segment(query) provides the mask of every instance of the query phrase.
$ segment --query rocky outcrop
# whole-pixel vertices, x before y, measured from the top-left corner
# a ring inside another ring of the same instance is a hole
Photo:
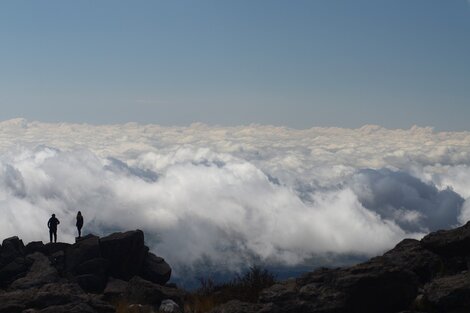
[[[213,310],[212,313],[239,313],[243,312],[272,313],[284,312],[295,313],[360,313],[450,312],[470,312],[470,222],[461,227],[451,230],[444,230],[429,234],[421,240],[405,239],[394,248],[383,255],[352,267],[331,269],[323,268],[306,274],[299,278],[282,282],[262,291],[258,303],[242,303],[238,301],[229,302]]]
[[[164,259],[150,252],[145,260],[144,260],[142,272],[142,277],[144,277],[150,281],[154,282],[158,284],[165,284],[170,278],[171,274],[171,270],[170,266],[166,263]]]
[[[23,277],[16,280],[11,284],[10,288],[14,290],[23,289],[28,289],[41,286],[59,281],[60,279],[58,272],[51,264],[49,259],[45,255],[38,252],[36,252],[27,256],[33,262],[31,267],[27,274]]]
[[[72,245],[61,243],[54,244],[30,243],[25,246],[17,236],[5,239],[0,247],[0,313],[22,313],[77,312],[100,313],[115,312],[116,308],[111,304],[120,300],[126,302],[128,312],[140,312],[149,308],[163,312],[181,312],[184,307],[185,293],[167,283],[171,274],[171,269],[164,259],[150,252],[144,243],[144,234],[138,230],[121,233],[116,233],[103,238],[91,235],[85,236]],[[262,291],[256,304],[232,300],[214,309],[212,313],[414,313],[448,313],[470,312],[470,223],[459,228],[432,233],[420,240],[405,239],[383,255],[354,266],[342,268],[321,268],[295,279],[280,282]]]
[[[424,286],[424,293],[425,297],[421,300],[425,302],[423,306],[433,308],[438,312],[447,312],[456,311],[464,309],[468,312],[470,309],[470,272],[464,272],[455,275],[440,277],[430,282]]]
[[[144,235],[142,231],[138,230],[122,233],[115,233],[101,239],[100,244],[102,253],[104,258],[111,261],[109,271],[112,276],[126,280],[142,272],[144,262],[148,255],[149,248],[144,245]]]
[[[99,313],[115,312],[114,302],[118,299],[127,303],[146,304],[157,309],[165,299],[166,308],[171,303],[182,305],[184,293],[177,289],[164,286],[171,277],[171,268],[164,259],[149,252],[149,248],[144,243],[144,235],[141,230],[115,233],[101,239],[91,234],[79,239],[73,244],[32,242],[26,245],[17,237],[6,238],[0,247],[0,313],[18,313],[79,312]]]
[[[128,284],[125,293],[125,298],[129,300],[132,303],[148,304],[153,305],[159,307],[164,299],[168,299],[173,301],[182,307],[183,303],[184,292],[176,288],[167,287],[152,283],[148,281],[136,276],[131,279]]]
[[[17,236],[4,239],[1,246],[0,263],[0,288],[7,286],[15,280],[21,277],[25,276],[32,262],[25,257],[25,248],[23,243]]]

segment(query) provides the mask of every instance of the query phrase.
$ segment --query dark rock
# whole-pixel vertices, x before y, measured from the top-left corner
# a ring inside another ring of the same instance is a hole
[[[82,239],[78,242],[68,247],[65,251],[65,268],[67,272],[74,273],[79,265],[85,262],[93,259],[97,259],[101,257],[100,244],[98,236],[88,235]]]
[[[126,292],[128,287],[128,282],[119,279],[115,279],[111,277],[108,280],[105,290],[103,291],[103,295],[106,300],[112,300],[122,298]]]
[[[104,301],[102,296],[100,295],[91,295],[89,298],[87,303],[98,313],[114,313],[116,312],[116,308],[108,302]]]
[[[283,313],[280,308],[276,305],[272,303],[268,303],[263,305],[262,309],[259,310],[258,313]]]
[[[47,252],[45,246],[42,241],[35,241],[28,243],[25,247],[25,253],[26,255],[31,254],[37,252],[44,253],[42,254],[47,254]]]
[[[440,276],[445,275],[452,275],[460,273],[469,269],[468,258],[469,260],[470,256],[464,257],[458,256],[455,256],[451,257],[447,257],[443,258],[443,264],[440,271],[438,273]]]
[[[75,273],[78,275],[89,274],[93,274],[104,277],[107,277],[107,273],[109,264],[109,261],[103,258],[95,258],[84,262],[75,267]]]
[[[28,290],[26,291],[13,291],[2,293],[0,293],[0,312],[4,313],[21,312],[27,308],[26,304],[33,296],[33,291]]]
[[[10,289],[27,289],[44,285],[50,283],[55,282],[59,280],[59,276],[57,270],[51,266],[49,259],[41,253],[37,252],[28,256],[33,260],[33,263],[25,277],[16,280],[11,284]]]
[[[337,269],[319,269],[296,280],[275,285],[263,291],[259,300],[264,303],[272,303],[283,312],[344,312],[379,313],[394,312],[408,308],[416,297],[419,285],[419,281],[416,275],[407,269],[400,268],[391,263],[384,257],[378,257],[364,263],[347,268]]]
[[[85,275],[80,275],[75,277],[75,280],[84,291],[92,293],[101,293],[104,289],[106,286],[106,277],[98,275],[90,274],[83,274]]]
[[[24,250],[24,245],[22,241],[16,236],[3,240],[2,244],[2,248],[0,258],[0,266],[5,265],[12,262],[14,260],[19,257],[23,257],[25,255]]]
[[[299,291],[295,280],[291,280],[276,284],[270,287],[263,290],[260,295],[260,302],[266,303],[275,302],[283,302],[296,299]]]
[[[298,279],[279,283],[263,291],[259,299],[265,306],[258,312],[322,312],[339,313],[431,312],[470,312],[470,272],[467,272],[470,264],[470,223],[464,226],[450,231],[439,231],[428,235],[421,241],[407,239],[401,242],[393,249],[381,256],[364,263],[347,268],[331,269],[322,269],[309,273]]]
[[[9,263],[4,266],[0,268],[0,287],[4,287],[7,286],[15,280],[22,277],[26,275],[32,263],[33,262],[23,257],[17,257]]]
[[[15,236],[4,239],[1,246],[2,246],[2,253],[5,253],[9,251],[16,251],[21,254],[24,254],[24,246],[23,241],[16,236]]]
[[[81,312],[80,309],[84,312],[109,313],[113,312],[112,306],[98,299],[84,293],[78,285],[69,283],[59,282],[44,285],[39,288],[33,288],[22,290],[15,290],[3,293],[0,293],[0,312],[11,312],[14,308],[20,312],[28,312],[32,313],[43,312],[66,312],[63,310],[69,310],[72,312]]]
[[[47,308],[52,306],[65,305],[73,303],[79,303],[83,301],[84,294],[82,289],[77,284],[71,283],[51,283],[43,286],[36,291],[31,298],[27,303],[27,306],[31,308],[42,309]]]
[[[263,305],[259,304],[242,302],[238,300],[232,300],[210,311],[210,313],[256,313],[263,309]]]
[[[37,312],[39,313],[98,313],[94,309],[87,304],[85,303],[71,303],[73,304],[59,305],[51,306],[41,310]]]
[[[340,274],[336,281],[336,285],[342,291],[347,294],[346,299],[346,307],[353,312],[394,312],[400,310],[406,309],[417,296],[419,283],[415,274],[408,270],[394,266],[387,262],[385,258],[379,257],[368,262],[339,271]]]
[[[135,276],[130,280],[125,294],[125,298],[131,303],[147,304],[155,306],[160,306],[162,301],[166,299],[170,299],[174,301],[181,306],[183,305],[183,300],[185,293],[180,290],[172,288],[168,288],[151,282],[143,279],[137,276]]]
[[[470,311],[470,272],[465,272],[456,275],[437,278],[424,287],[424,296],[427,303],[433,311],[440,312],[455,312],[457,309],[468,312]]]
[[[65,252],[62,250],[58,250],[60,251],[57,251],[51,255],[49,257],[52,265],[58,270],[61,275],[63,275],[65,271]]]
[[[347,297],[345,293],[337,288],[335,280],[339,270],[332,270],[320,269],[299,280],[292,280],[274,285],[264,290],[260,296],[260,302],[272,304],[271,309],[265,308],[265,312],[350,312],[345,310]]]
[[[170,279],[171,275],[171,267],[165,261],[163,258],[159,257],[152,253],[148,253],[147,259],[145,259],[142,273],[142,277],[150,281],[158,284],[163,285]]]
[[[0,287],[8,290],[0,290],[0,312],[43,313],[58,312],[113,313],[116,309],[109,301],[126,299],[150,305],[155,309],[164,299],[173,312],[177,312],[178,304],[182,307],[185,294],[176,288],[168,288],[154,283],[166,284],[171,274],[171,269],[164,259],[148,253],[148,248],[144,244],[144,239],[142,231],[132,231],[124,233],[115,233],[100,240],[97,236],[89,235],[78,239],[75,244],[31,242],[25,247],[18,237],[6,238],[0,247]],[[152,282],[136,277],[129,282],[113,278],[108,280],[110,272],[119,278],[130,279],[136,274],[145,274]]]
[[[405,239],[398,244],[391,250],[384,254],[386,261],[400,268],[409,270],[415,273],[419,278],[421,282],[427,282],[441,271],[444,265],[442,259],[436,254],[424,248],[420,241],[413,239]]]
[[[72,246],[70,244],[66,243],[59,242],[57,243],[48,243],[44,245],[45,253],[46,255],[50,256],[60,251],[65,251],[68,247]]]
[[[101,250],[103,257],[109,261],[110,269],[109,274],[114,277],[128,280],[134,276],[140,274],[142,271],[143,265],[149,249],[144,244],[144,235],[142,231],[136,230],[123,233],[118,232],[105,237],[100,240]]]
[[[424,237],[421,241],[423,247],[438,254],[445,256],[465,256],[470,255],[470,222],[461,227],[455,229],[449,230],[441,230],[430,234]]]
[[[11,304],[7,303],[0,303],[0,313],[20,313],[24,311],[26,307],[22,304],[16,303]]]

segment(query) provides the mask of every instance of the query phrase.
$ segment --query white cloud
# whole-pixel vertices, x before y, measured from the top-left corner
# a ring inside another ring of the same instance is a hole
[[[391,247],[404,237],[418,237],[429,229],[452,226],[470,216],[467,202],[461,199],[470,197],[470,133],[437,133],[428,128],[413,127],[409,130],[389,130],[376,126],[366,126],[360,129],[318,128],[299,130],[270,126],[210,127],[199,123],[186,127],[167,127],[133,124],[96,126],[72,124],[50,124],[20,120],[0,122],[0,237],[18,235],[27,240],[48,240],[46,221],[53,211],[61,220],[59,239],[72,242],[75,234],[74,219],[78,209],[84,213],[86,231],[102,234],[110,231],[138,228],[145,230],[148,244],[178,269],[208,260],[217,268],[236,268],[247,262],[262,261],[270,263],[300,264],[313,256],[355,254],[373,255]]]

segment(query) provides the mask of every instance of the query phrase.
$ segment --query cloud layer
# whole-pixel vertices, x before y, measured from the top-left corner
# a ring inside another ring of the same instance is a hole
[[[0,122],[0,237],[18,235],[27,240],[48,240],[46,223],[50,214],[55,213],[61,221],[59,239],[72,242],[75,235],[74,220],[77,211],[81,210],[85,217],[85,232],[103,234],[112,231],[139,228],[145,230],[147,243],[175,267],[176,272],[204,263],[219,269],[237,269],[254,262],[264,262],[268,264],[299,265],[314,257],[337,255],[373,255],[388,249],[405,237],[418,237],[430,230],[455,226],[470,219],[470,133],[435,133],[432,129],[414,127],[408,130],[389,130],[376,126],[366,126],[359,129],[319,128],[300,130],[269,126],[211,127],[199,123],[186,127],[167,127],[133,124],[96,126],[72,124],[47,124],[19,119]]]

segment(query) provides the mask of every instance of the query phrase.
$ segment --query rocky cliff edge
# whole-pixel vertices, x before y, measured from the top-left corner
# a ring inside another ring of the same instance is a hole
[[[0,313],[50,313],[73,312],[98,313],[115,312],[118,303],[146,303],[158,308],[162,304],[182,305],[184,293],[173,287],[165,286],[171,275],[171,268],[164,259],[150,252],[148,247],[144,245],[144,235],[141,230],[118,232],[102,238],[92,235],[77,239],[75,244],[31,242],[26,245],[17,237],[6,238],[0,246]]]

